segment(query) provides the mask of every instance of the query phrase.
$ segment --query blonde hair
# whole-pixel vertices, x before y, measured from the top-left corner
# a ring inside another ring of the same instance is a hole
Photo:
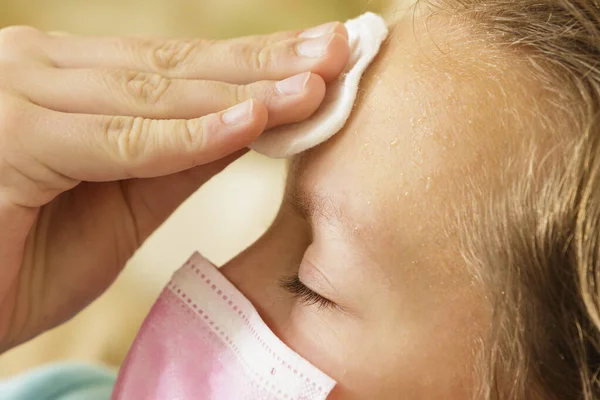
[[[464,242],[466,259],[485,272],[482,276],[490,293],[490,301],[493,306],[493,323],[490,336],[484,340],[482,383],[477,399],[521,400],[526,399],[600,399],[600,67],[600,1],[594,0],[429,0],[434,12],[458,16],[478,33],[494,40],[495,45],[517,54],[530,64],[532,74],[544,88],[557,95],[556,107],[571,114],[575,122],[563,134],[571,143],[559,149],[560,156],[534,157],[527,173],[513,179],[506,179],[503,186],[488,199],[478,199],[479,206],[472,211]]]

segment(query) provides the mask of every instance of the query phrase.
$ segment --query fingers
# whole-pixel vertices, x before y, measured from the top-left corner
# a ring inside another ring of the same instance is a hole
[[[230,42],[244,43],[249,44],[265,46],[272,44],[297,38],[316,38],[331,33],[336,33],[348,40],[348,33],[345,25],[339,22],[330,22],[318,26],[302,30],[288,31],[279,32],[266,35],[247,36],[230,40]]]
[[[74,36],[45,35],[43,50],[58,68],[105,68],[131,70],[141,72],[156,73],[169,78],[210,80],[241,84],[262,80],[280,80],[292,75],[307,71],[321,75],[327,82],[333,80],[342,72],[348,61],[350,52],[347,31],[342,23],[331,23],[314,30],[292,32],[223,41],[143,39],[135,38],[98,38]]]
[[[28,135],[20,140],[34,143],[23,143],[33,158],[38,160],[50,169],[70,178],[82,181],[107,181],[137,177],[141,178],[161,176],[175,173],[222,158],[245,147],[257,138],[264,129],[267,122],[267,109],[260,101],[250,100],[223,112],[191,120],[161,120],[127,117],[115,117],[79,114],[69,114],[40,109],[40,117],[33,119],[28,128]]]
[[[317,110],[325,95],[325,84],[320,76],[309,73],[303,73],[279,82],[263,81],[241,86],[216,81],[171,79],[155,74],[113,70],[83,69],[76,70],[54,69],[43,69],[30,74],[30,78],[20,86],[20,90],[33,102],[43,107],[57,111],[85,114],[136,116],[153,119],[189,119],[220,111],[251,98],[256,98],[267,106],[269,117],[267,128],[301,121]]]

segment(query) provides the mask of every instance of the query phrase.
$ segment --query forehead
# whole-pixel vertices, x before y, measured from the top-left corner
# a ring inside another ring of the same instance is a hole
[[[479,49],[448,42],[460,42],[460,38],[447,38],[448,27],[427,26],[408,17],[392,25],[391,35],[374,64],[364,76],[356,107],[345,128],[331,140],[295,160],[294,179],[299,185],[337,205],[355,222],[357,228],[369,225],[393,241],[406,240],[435,242],[434,237],[440,237],[445,228],[441,223],[449,208],[483,171],[494,171],[520,140],[520,129],[511,129],[509,121],[519,101],[519,93],[507,95],[508,89],[517,86],[502,69],[494,55],[489,56],[496,61],[492,72],[487,70],[490,63]],[[415,231],[427,232],[416,236]]]

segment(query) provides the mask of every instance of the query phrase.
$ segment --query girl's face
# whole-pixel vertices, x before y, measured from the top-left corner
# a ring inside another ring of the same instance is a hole
[[[276,222],[261,240],[222,268],[223,273],[252,301],[267,323],[293,349],[339,382],[331,399],[466,399],[475,385],[474,364],[489,321],[489,306],[482,286],[469,271],[461,257],[456,229],[449,223],[453,208],[461,205],[463,194],[477,184],[480,191],[490,183],[478,177],[481,170],[493,171],[523,133],[520,129],[507,129],[507,122],[497,124],[519,104],[520,90],[496,59],[492,66],[477,43],[464,44],[466,36],[442,20],[430,19],[426,29],[423,18],[409,17],[393,24],[390,38],[377,61],[364,78],[360,100],[345,129],[332,140],[294,161],[289,180],[289,189]]]

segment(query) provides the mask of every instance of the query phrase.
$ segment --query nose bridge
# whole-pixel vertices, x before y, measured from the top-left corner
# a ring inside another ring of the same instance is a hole
[[[263,319],[275,333],[283,331],[291,313],[295,299],[280,286],[281,278],[289,276],[297,272],[306,246],[306,229],[298,226],[281,225],[272,229],[254,244],[222,267],[221,271],[255,307]]]
[[[254,247],[245,251],[222,268],[223,273],[254,306],[267,325],[276,333],[283,329],[293,306],[293,299],[280,289],[278,284],[281,274],[277,270],[277,260],[273,259],[268,261],[262,259],[260,251]]]

